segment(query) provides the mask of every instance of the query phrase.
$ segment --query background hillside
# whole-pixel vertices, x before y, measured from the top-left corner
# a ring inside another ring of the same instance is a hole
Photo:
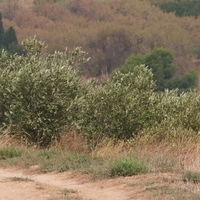
[[[2,1],[0,5],[3,18],[3,23],[5,30],[11,26],[15,29],[19,43],[26,38],[35,35],[47,45],[50,52],[57,50],[71,49],[77,46],[81,46],[88,53],[92,60],[86,66],[82,66],[86,76],[106,76],[110,74],[112,70],[123,65],[126,58],[132,54],[145,54],[157,47],[161,47],[169,49],[174,52],[174,63],[178,66],[177,75],[181,75],[187,71],[195,68],[199,65],[197,60],[200,47],[200,18],[192,16],[179,17],[173,12],[168,13],[153,5],[152,3],[158,3],[164,1],[121,0],[104,1],[96,0],[57,0],[53,1],[45,0],[36,0],[33,2],[29,0]]]

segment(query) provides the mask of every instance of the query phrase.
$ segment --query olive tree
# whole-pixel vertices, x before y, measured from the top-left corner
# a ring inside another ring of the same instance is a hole
[[[104,82],[98,86],[91,87],[88,93],[86,94],[85,99],[83,116],[83,120],[81,126],[85,136],[87,140],[93,148],[104,138],[107,137],[118,139],[128,139],[132,137],[137,134],[139,130],[151,123],[149,119],[149,99],[154,89],[155,85],[153,81],[153,75],[150,69],[148,69],[144,66],[136,66],[133,71],[126,74],[123,74],[119,71],[114,74],[111,79]]]
[[[79,63],[87,61],[84,56],[86,54],[79,48],[77,48],[73,51],[68,53],[64,52],[55,52],[52,54],[47,54],[43,53],[44,48],[44,44],[35,38],[30,38],[22,42],[24,49],[24,54],[21,56],[15,54],[10,56],[3,50],[0,60],[0,68],[1,72],[0,81],[1,84],[0,89],[1,101],[0,99],[1,119],[1,124],[10,124],[20,129],[31,142],[35,143],[39,146],[48,146],[51,142],[58,134],[61,129],[65,127],[73,127],[73,123],[78,115],[76,106],[77,99],[81,97],[82,87],[80,83],[80,78],[76,67]]]

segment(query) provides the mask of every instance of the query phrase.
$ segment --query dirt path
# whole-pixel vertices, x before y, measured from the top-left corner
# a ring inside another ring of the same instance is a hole
[[[113,179],[106,179],[94,181],[87,176],[83,175],[79,175],[69,172],[61,173],[57,173],[39,174],[32,171],[18,171],[11,169],[0,169],[0,200],[67,200],[71,199],[75,200],[131,200],[148,199],[161,200],[167,199],[167,196],[159,195],[155,195],[155,193],[151,191],[146,190],[148,183],[162,185],[164,181],[165,174],[160,175],[156,174],[143,175],[123,178],[125,177]],[[169,174],[165,175],[169,178],[170,176]],[[166,181],[165,184],[169,184]]]

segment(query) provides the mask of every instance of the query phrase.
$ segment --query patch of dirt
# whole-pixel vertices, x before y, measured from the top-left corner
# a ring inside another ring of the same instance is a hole
[[[2,200],[65,200],[69,199],[84,200],[150,200],[162,200],[169,199],[169,193],[160,193],[156,191],[156,187],[166,186],[165,187],[176,185],[180,182],[178,177],[174,174],[151,174],[141,175],[129,177],[123,177],[112,179],[92,180],[89,176],[72,173],[72,172],[40,174],[36,173],[38,167],[32,167],[31,170],[20,171],[13,169],[0,169],[0,189],[1,187],[0,198]]]
[[[8,178],[4,176],[0,176],[0,199],[3,200],[50,200],[50,199],[55,200],[61,200],[63,195],[59,189],[58,188],[36,182],[32,181],[19,180],[15,180],[14,177],[10,178]],[[18,177],[16,177],[16,179],[21,179]]]

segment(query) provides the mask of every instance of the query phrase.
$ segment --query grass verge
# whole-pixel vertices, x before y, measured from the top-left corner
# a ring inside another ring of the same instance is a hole
[[[141,159],[132,157],[128,156],[130,157],[122,157],[115,160],[110,164],[110,173],[111,177],[124,176],[131,176],[141,174],[149,172],[148,171],[147,165]]]
[[[193,200],[200,199],[199,195],[195,193],[196,189],[190,191],[191,188],[198,185],[196,184],[200,182],[200,175],[197,171],[200,162],[198,160],[199,155],[198,140],[194,145],[190,145],[191,141],[187,138],[181,140],[183,145],[179,145],[178,141],[167,143],[166,141],[156,142],[155,141],[143,138],[137,141],[130,141],[126,143],[123,141],[116,142],[110,141],[106,141],[94,151],[89,153],[88,152],[82,153],[76,148],[80,146],[76,146],[75,151],[70,151],[70,149],[65,149],[64,143],[62,148],[51,147],[50,149],[41,149],[3,146],[0,150],[0,166],[7,167],[14,166],[20,168],[29,168],[36,165],[39,172],[45,173],[53,171],[61,172],[68,171],[68,170],[90,175],[95,178],[105,178],[123,176],[129,176],[151,172],[155,173],[160,172],[175,174],[175,173],[180,175],[178,179],[173,179],[165,184],[163,181],[159,182],[155,177],[151,180],[142,184],[146,189],[143,191],[171,197],[176,200],[183,199],[191,199]],[[73,191],[63,190],[63,194],[67,199],[70,194],[75,194],[74,198],[76,199],[77,194]],[[137,178],[127,186],[141,186],[141,183],[137,182]],[[12,181],[27,181],[20,177],[14,177]],[[183,187],[178,188],[181,185],[188,185],[192,186],[188,189]],[[180,177],[184,171],[186,171],[181,178]],[[75,142],[72,137],[73,144]],[[186,170],[191,168],[191,171]]]
[[[88,154],[83,154],[64,152],[54,150],[50,149],[38,150],[19,150],[16,148],[5,147],[0,150],[2,153],[3,158],[0,163],[0,166],[8,167],[12,165],[18,166],[20,168],[28,168],[34,165],[38,165],[40,172],[46,173],[53,171],[63,172],[68,170],[75,171],[85,174],[91,174],[95,178],[106,177],[129,176],[148,172],[147,166],[141,159],[133,157],[127,156],[122,157],[111,160],[107,158],[104,158],[100,156],[92,156]]]
[[[3,160],[16,157],[20,157],[22,155],[22,151],[18,149],[11,147],[4,147],[0,149],[0,160]]]

